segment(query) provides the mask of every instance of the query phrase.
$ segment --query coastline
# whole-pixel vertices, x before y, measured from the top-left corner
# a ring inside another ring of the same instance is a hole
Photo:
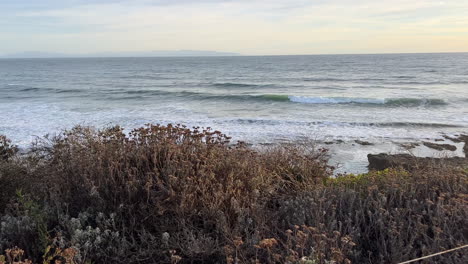
[[[304,145],[316,149],[322,148],[327,149],[329,158],[328,164],[334,168],[334,175],[345,174],[361,174],[369,172],[369,162],[368,155],[386,154],[391,156],[408,155],[418,158],[445,159],[458,158],[468,158],[468,136],[462,132],[447,134],[443,132],[439,132],[439,137],[434,138],[412,139],[372,138],[346,139],[324,139],[316,140],[305,137],[293,140],[289,139],[277,139],[268,143],[256,142],[251,142],[247,139],[241,141],[254,148],[262,149],[282,145]],[[31,146],[23,144],[19,146],[20,153],[27,153]],[[31,142],[45,139],[45,135],[40,137],[36,136]],[[58,132],[54,134],[47,134],[48,137],[54,137],[62,132]],[[128,134],[131,130],[130,128],[123,130]],[[232,140],[230,144],[235,144],[236,140]]]
[[[369,154],[374,155],[384,153],[390,155],[408,154],[408,155],[421,158],[433,158],[435,159],[448,158],[448,159],[457,157],[464,158],[468,157],[468,151],[466,148],[468,145],[468,141],[465,134],[459,134],[446,138],[410,140],[393,140],[365,141],[365,139],[359,140],[346,141],[338,140],[334,141],[318,142],[318,145],[329,148],[331,157],[330,164],[338,169],[334,173],[348,173],[359,174],[368,172],[369,163],[368,158]]]
[[[299,140],[283,140],[276,143],[263,143],[250,144],[253,146],[260,146],[260,150],[263,146],[272,146],[284,144],[289,145],[308,145],[318,149],[319,148],[328,149],[329,159],[328,165],[335,167],[334,175],[345,174],[361,174],[369,172],[369,162],[368,155],[386,154],[391,156],[408,155],[418,158],[445,159],[458,158],[468,158],[468,137],[463,133],[455,133],[448,135],[440,131],[440,136],[436,138],[410,139],[401,139],[381,138],[377,139],[373,138],[347,139],[329,139],[313,140],[304,138]]]

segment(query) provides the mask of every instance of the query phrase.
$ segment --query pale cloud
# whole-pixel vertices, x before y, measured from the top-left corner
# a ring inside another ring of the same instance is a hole
[[[281,1],[277,0],[197,1],[152,1],[148,0],[120,1],[70,1],[66,4],[30,9],[18,8],[4,14],[7,19],[0,23],[0,40],[3,44],[0,52],[14,52],[26,50],[36,50],[81,53],[108,51],[137,51],[191,49],[228,51],[246,54],[286,54],[420,52],[467,51],[468,43],[468,5],[465,0],[453,1],[380,1],[358,0],[307,1],[299,0]]]

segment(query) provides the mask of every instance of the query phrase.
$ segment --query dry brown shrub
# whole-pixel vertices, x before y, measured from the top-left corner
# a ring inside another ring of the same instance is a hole
[[[38,217],[46,222],[50,238],[60,233],[64,244],[60,248],[70,248],[73,238],[73,219],[85,214],[87,219],[80,222],[81,241],[88,242],[90,249],[82,260],[97,263],[360,263],[396,263],[462,245],[468,243],[468,184],[467,171],[445,167],[421,167],[413,171],[390,170],[359,175],[343,175],[337,178],[330,177],[333,169],[326,165],[326,150],[309,149],[309,145],[281,146],[260,150],[247,147],[244,143],[233,144],[221,132],[200,128],[189,129],[183,126],[148,125],[125,134],[122,128],[114,127],[98,131],[84,127],[77,127],[57,137],[37,143],[28,155],[9,159],[0,163],[0,179],[15,182],[1,201],[6,203],[14,198],[20,182],[41,209],[47,210],[47,217]],[[433,261],[444,263],[467,263],[467,255],[460,251],[437,257]],[[27,242],[8,236],[8,245],[16,243],[26,250],[31,247]],[[16,219],[27,211],[13,214],[5,210],[5,217]],[[113,235],[100,236],[103,227]],[[42,255],[36,254],[33,259],[39,261]],[[100,222],[109,217],[105,225]]]
[[[240,143],[233,145],[229,143],[229,138],[220,132],[199,128],[189,129],[182,126],[159,126],[150,125],[132,131],[129,135],[125,135],[119,126],[100,131],[82,127],[77,127],[52,140],[35,146],[35,156],[43,158],[35,176],[41,179],[43,196],[50,203],[67,210],[72,216],[90,208],[96,211],[107,213],[117,213],[127,235],[135,240],[143,230],[160,237],[165,231],[172,235],[167,246],[181,249],[186,256],[193,259],[204,259],[208,256],[222,256],[222,245],[240,235],[248,229],[268,221],[260,212],[263,203],[275,195],[307,190],[316,183],[321,182],[332,172],[318,153],[307,153],[295,147],[280,147],[261,152],[256,151]],[[250,226],[243,226],[250,221]]]

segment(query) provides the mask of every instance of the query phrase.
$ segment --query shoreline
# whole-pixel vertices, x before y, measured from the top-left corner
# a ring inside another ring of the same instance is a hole
[[[462,132],[458,133],[447,134],[439,131],[440,137],[434,138],[411,139],[371,138],[326,139],[314,140],[305,137],[301,139],[275,139],[271,142],[266,143],[258,142],[252,142],[241,140],[232,140],[230,144],[235,144],[235,142],[243,142],[252,147],[261,149],[265,147],[283,145],[309,145],[316,149],[323,148],[328,149],[329,157],[328,165],[335,167],[334,175],[347,174],[361,174],[369,172],[369,155],[385,154],[389,156],[408,155],[418,158],[445,159],[458,158],[468,158],[468,135]],[[32,143],[36,140],[31,140],[28,146],[21,145],[17,146],[20,153],[27,153]],[[49,138],[59,135],[64,131],[70,131],[63,129],[61,133],[49,134]],[[36,135],[35,139],[43,140],[47,136],[37,137]],[[128,133],[132,129],[123,129]],[[94,126],[89,127],[96,130]]]
[[[369,172],[369,161],[368,156],[371,155],[385,154],[389,156],[408,155],[412,157],[421,158],[437,159],[468,158],[468,135],[461,133],[457,133],[450,135],[440,132],[441,136],[437,138],[409,139],[392,139],[388,138],[384,139],[367,138],[353,139],[309,140],[286,140],[276,143],[263,143],[251,144],[251,146],[272,146],[284,144],[289,145],[312,145],[316,148],[326,148],[329,152],[329,165],[335,167],[334,175],[347,174],[361,174]]]
[[[387,140],[373,141],[357,140],[345,141],[339,140],[323,142],[318,142],[318,144],[329,149],[331,157],[330,160],[330,165],[337,166],[336,174],[344,174],[348,173],[359,174],[369,172],[368,168],[369,164],[368,155],[386,154],[391,156],[404,154],[419,158],[445,159],[458,158],[468,158],[468,137],[463,134],[459,134],[454,137],[449,137],[442,139],[399,140]]]

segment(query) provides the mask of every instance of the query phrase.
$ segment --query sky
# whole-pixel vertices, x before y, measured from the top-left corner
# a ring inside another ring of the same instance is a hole
[[[0,55],[30,51],[84,54],[103,52],[144,52],[158,50],[208,50],[240,53],[246,55],[333,54],[431,52],[468,52],[468,0],[439,1],[425,0],[280,0],[113,0],[0,0]]]

